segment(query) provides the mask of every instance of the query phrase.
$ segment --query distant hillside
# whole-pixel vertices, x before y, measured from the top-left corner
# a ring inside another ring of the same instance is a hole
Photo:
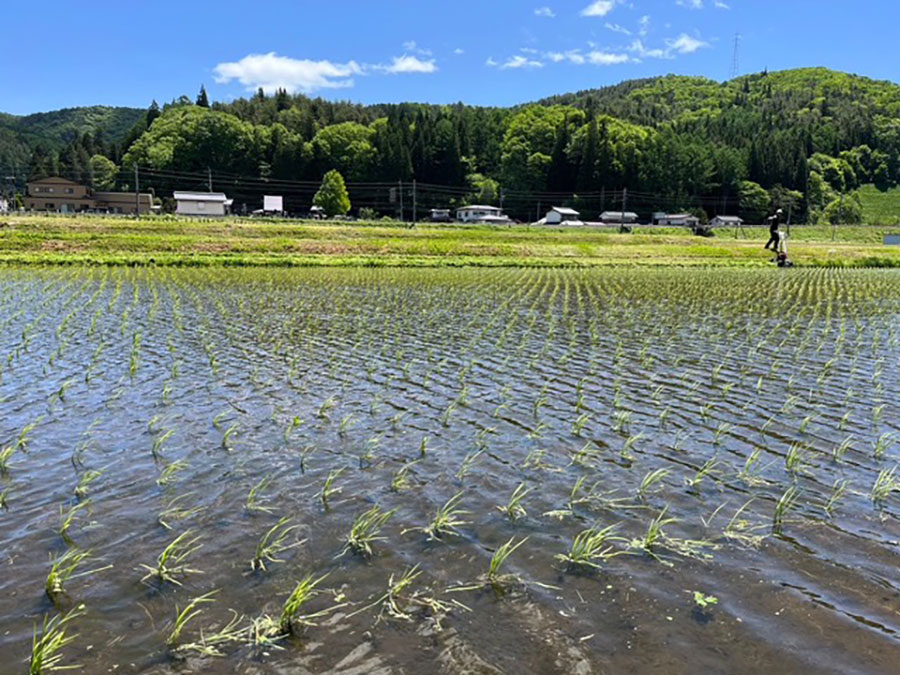
[[[142,109],[121,107],[93,106],[66,109],[23,116],[16,116],[0,113],[0,167],[26,166],[34,149],[42,145],[46,151],[57,152],[69,143],[85,133],[95,134],[97,130],[101,130],[105,143],[120,143],[128,132],[145,113]]]

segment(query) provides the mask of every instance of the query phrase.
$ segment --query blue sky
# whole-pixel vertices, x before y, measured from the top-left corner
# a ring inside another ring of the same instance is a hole
[[[119,0],[44,0],[40,3],[3,3],[4,32],[0,44],[0,111],[21,114],[74,106],[100,104],[146,107],[153,98],[163,102],[184,94],[194,96],[203,83],[214,100],[231,100],[261,86],[366,103],[408,101],[509,105],[552,95],[666,73],[701,75],[720,80],[730,75],[735,32],[741,33],[740,73],[820,65],[877,78],[898,80],[896,49],[900,4],[893,0],[494,0],[375,0],[357,1],[259,0],[252,2],[193,0],[124,3]]]

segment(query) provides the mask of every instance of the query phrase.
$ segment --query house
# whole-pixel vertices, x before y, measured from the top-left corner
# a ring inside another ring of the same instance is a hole
[[[187,216],[216,217],[222,217],[230,214],[233,201],[223,193],[174,191],[174,198],[177,203],[176,214]]]
[[[638,214],[633,212],[621,211],[604,211],[600,216],[600,221],[604,224],[614,224],[618,225],[627,224],[635,224],[638,219]]]
[[[710,220],[710,225],[716,227],[738,227],[742,225],[744,221],[740,217],[734,216],[716,216]]]
[[[88,187],[60,177],[50,177],[27,182],[27,195],[25,199],[25,206],[28,210],[67,213],[95,211],[133,215],[139,209],[141,214],[149,213],[153,208],[152,194],[144,193],[137,195],[125,192],[95,191]]]
[[[580,226],[585,224],[580,219],[580,213],[573,209],[565,207],[554,207],[546,214],[542,224],[553,225]]]
[[[456,216],[458,221],[465,223],[498,224],[506,224],[511,222],[509,218],[503,214],[501,209],[497,207],[480,205],[472,205],[459,208],[456,212]]]
[[[451,222],[450,209],[431,209],[430,214],[430,218],[431,222]]]
[[[680,226],[694,228],[700,223],[699,218],[690,214],[655,214],[655,224],[666,226]]]

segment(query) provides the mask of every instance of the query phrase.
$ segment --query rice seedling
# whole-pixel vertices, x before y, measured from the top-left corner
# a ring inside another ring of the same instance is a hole
[[[338,434],[342,437],[346,436],[348,432],[353,425],[355,421],[354,415],[351,412],[342,418],[339,424]]]
[[[396,492],[398,493],[411,488],[412,486],[409,476],[411,469],[419,460],[405,464],[396,472],[392,478],[390,488],[392,492]]]
[[[374,505],[372,508],[358,516],[347,536],[341,555],[352,552],[365,557],[370,557],[374,554],[372,546],[375,542],[385,540],[385,537],[379,536],[381,529],[397,510],[382,511],[378,505]]]
[[[186,460],[177,460],[164,466],[156,482],[161,487],[168,485],[176,478],[179,473],[189,467],[190,465]]]
[[[69,531],[76,518],[81,511],[87,509],[90,503],[89,499],[74,505],[64,512],[63,507],[60,505],[60,514],[61,522],[59,530],[60,536],[67,545],[71,545],[73,541],[69,535]]]
[[[670,469],[658,469],[647,472],[643,478],[636,492],[642,499],[652,492],[658,491],[661,487],[662,482],[670,473]]]
[[[663,543],[664,537],[663,528],[667,525],[678,522],[678,519],[673,517],[665,517],[668,510],[668,504],[662,510],[649,524],[646,532],[642,537],[633,539],[630,544],[631,547],[645,552],[664,563],[664,561],[656,554],[656,549]],[[666,564],[671,565],[671,563],[666,562]]]
[[[9,473],[9,463],[17,448],[16,446],[11,445],[3,448],[0,452],[0,476],[7,476]]]
[[[176,615],[173,626],[166,639],[166,645],[169,650],[176,653],[186,651],[188,651],[180,642],[182,634],[187,624],[202,613],[199,605],[215,602],[214,596],[218,593],[218,590],[214,590],[202,595],[194,598],[180,611],[176,603]]]
[[[194,535],[192,530],[187,530],[169,543],[157,557],[155,564],[151,566],[143,564],[139,565],[147,572],[141,580],[143,584],[149,580],[154,579],[161,583],[168,582],[178,586],[182,585],[180,578],[190,573],[202,573],[199,570],[189,567],[188,559],[203,546],[199,543],[200,537]]]
[[[718,481],[718,473],[716,470],[720,462],[716,457],[712,457],[701,466],[692,477],[685,479],[685,485],[691,490],[696,491],[706,478],[710,478],[714,481]]]
[[[463,480],[469,473],[472,469],[475,463],[484,452],[483,450],[479,449],[478,450],[470,451],[463,460],[455,475],[458,480]]]
[[[642,433],[631,435],[629,435],[625,441],[622,449],[619,454],[622,459],[628,462],[633,461],[634,459],[633,451],[637,442],[646,436]]]
[[[721,442],[722,436],[726,434],[733,428],[732,424],[725,422],[720,422],[716,429],[714,433],[713,444],[718,446]]]
[[[442,506],[437,509],[431,521],[427,526],[403,531],[420,531],[427,535],[429,541],[441,540],[447,536],[456,536],[460,534],[457,528],[470,524],[461,517],[468,515],[469,511],[458,508],[465,491],[460,491],[447,500]]]
[[[515,576],[502,574],[501,572],[509,557],[529,539],[526,537],[514,544],[514,538],[512,538],[504,544],[497,548],[491,559],[487,576],[488,581],[494,590],[501,590],[503,586],[516,578]]]
[[[334,481],[344,472],[344,468],[342,467],[337,469],[330,471],[321,490],[316,495],[327,508],[331,497],[341,493],[342,489],[341,487],[334,487]]]
[[[40,632],[35,624],[29,668],[29,675],[43,675],[47,673],[68,669],[77,669],[82,666],[68,665],[64,666],[59,665],[65,656],[60,651],[77,639],[77,635],[68,634],[69,624],[85,613],[85,604],[80,604],[63,614],[58,614],[48,619],[45,614]]]
[[[7,511],[9,510],[9,504],[8,500],[11,489],[11,487],[8,487],[0,492],[0,509]]]
[[[880,424],[886,404],[881,404],[872,408],[872,425],[877,426]]]
[[[754,548],[758,548],[765,539],[765,534],[755,534],[765,528],[765,524],[755,524],[743,517],[744,513],[753,502],[755,498],[751,498],[740,507],[736,511],[728,523],[723,531],[723,536],[727,539],[737,541],[748,547]]]
[[[894,434],[890,432],[882,433],[874,444],[873,453],[874,458],[878,460],[882,459],[894,444],[896,439]]]
[[[894,466],[880,471],[874,483],[870,493],[871,501],[877,506],[883,505],[893,492],[900,491],[900,479],[896,478],[898,466]]]
[[[590,420],[591,419],[591,415],[587,413],[583,413],[573,422],[572,427],[572,434],[580,437],[585,427]]]
[[[159,460],[164,450],[163,444],[174,434],[174,430],[170,429],[160,436],[159,436],[154,440],[151,452],[155,460]]]
[[[785,469],[794,477],[806,472],[807,460],[807,444],[795,442],[791,444],[785,458]]]
[[[88,576],[114,567],[110,565],[83,572],[76,573],[78,566],[91,557],[90,551],[80,551],[70,547],[53,561],[45,583],[45,593],[54,605],[58,606],[65,593],[65,586],[70,579]]]
[[[268,488],[271,482],[271,475],[266,475],[250,489],[245,504],[246,510],[250,513],[254,513],[258,512],[265,513],[272,513],[273,509],[265,504],[266,497],[261,493]]]
[[[231,450],[231,438],[237,433],[239,429],[239,425],[235,423],[227,428],[223,436],[221,443],[221,447],[225,450]]]
[[[833,448],[832,453],[832,457],[834,462],[838,463],[842,462],[847,452],[853,449],[854,437],[851,435],[846,438],[838,445]]]
[[[344,605],[339,604],[328,609],[311,613],[302,613],[303,608],[321,593],[317,587],[327,578],[327,574],[318,578],[308,575],[298,583],[283,604],[280,614],[277,619],[267,616],[260,617],[254,621],[251,630],[251,642],[258,645],[266,645],[275,640],[279,640],[296,634],[300,627],[311,627],[317,624],[318,619]]]
[[[251,570],[267,572],[267,563],[281,563],[285,561],[276,556],[303,544],[305,540],[289,541],[300,525],[292,525],[290,516],[283,517],[262,536],[257,544],[254,556],[250,563]]]
[[[618,433],[627,432],[629,428],[631,420],[631,413],[628,411],[622,410],[618,410],[614,413],[613,422],[613,430]]]
[[[527,495],[532,492],[534,488],[526,488],[526,483],[523,481],[513,492],[508,501],[505,505],[497,505],[496,507],[499,511],[507,516],[510,520],[515,521],[527,515],[526,509],[522,506],[522,502]]]
[[[833,515],[833,513],[841,499],[846,495],[848,482],[847,479],[836,479],[833,484],[831,493],[823,508],[825,512],[829,517]]]
[[[195,496],[195,493],[189,492],[175,497],[171,499],[157,516],[157,522],[163,527],[168,530],[172,530],[171,522],[185,520],[194,516],[203,511],[205,507],[201,506],[188,506],[185,502]]]
[[[576,535],[568,551],[563,554],[558,554],[554,557],[567,565],[568,570],[600,569],[600,563],[604,563],[616,556],[626,553],[626,551],[616,551],[612,542],[626,542],[627,540],[621,537],[615,536],[620,524],[616,523],[601,529],[594,527],[584,530]]]
[[[300,450],[300,469],[301,473],[305,473],[306,471],[309,458],[316,452],[317,448],[315,445],[308,445]]]
[[[790,485],[780,497],[776,503],[775,510],[773,515],[772,528],[773,533],[780,534],[783,530],[786,515],[798,505],[802,490],[795,485]]]

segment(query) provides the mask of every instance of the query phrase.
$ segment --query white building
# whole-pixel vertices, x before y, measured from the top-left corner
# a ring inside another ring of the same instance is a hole
[[[177,203],[176,214],[187,216],[222,217],[230,213],[233,200],[227,198],[224,193],[198,192],[188,192],[176,191],[173,196]]]
[[[737,227],[742,225],[744,221],[740,217],[734,216],[715,216],[710,222],[710,226],[724,226]]]
[[[283,196],[268,195],[264,195],[263,202],[263,212],[267,214],[279,214],[284,212],[283,201]]]
[[[457,220],[464,223],[503,224],[511,222],[509,218],[503,214],[501,209],[497,207],[480,205],[472,205],[457,209],[456,214]]]
[[[638,214],[634,212],[620,211],[604,211],[600,216],[601,222],[605,224],[635,224],[638,219]]]
[[[9,205],[8,201],[4,198],[0,196],[0,214],[6,214],[9,210]]]
[[[696,227],[699,223],[699,218],[690,214],[657,214],[656,225],[671,226]]]
[[[580,213],[573,209],[565,207],[554,207],[546,214],[542,224],[551,225],[581,226],[585,224],[580,219]]]

